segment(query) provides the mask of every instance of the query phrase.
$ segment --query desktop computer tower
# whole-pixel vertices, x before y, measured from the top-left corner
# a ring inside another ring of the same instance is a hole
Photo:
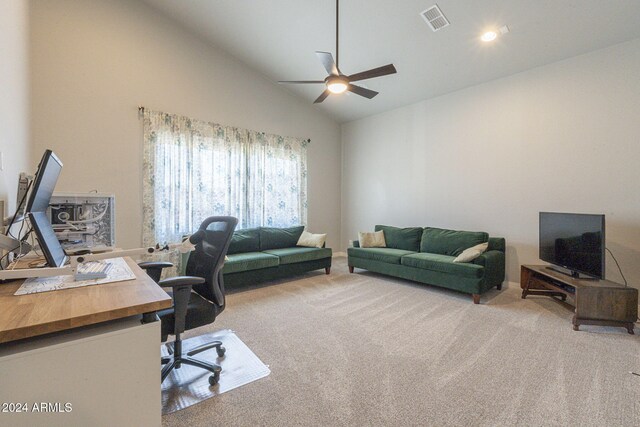
[[[47,213],[55,233],[63,248],[68,252],[72,252],[86,249],[97,250],[115,248],[115,198],[114,194],[90,193],[53,193]]]

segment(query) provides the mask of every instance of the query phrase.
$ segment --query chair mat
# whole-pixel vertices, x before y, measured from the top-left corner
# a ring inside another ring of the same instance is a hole
[[[172,371],[162,384],[162,414],[168,414],[183,409],[210,398],[267,376],[271,373],[269,369],[230,329],[220,331],[190,338],[183,341],[183,354],[200,345],[216,340],[221,340],[226,350],[224,358],[218,358],[214,348],[195,355],[194,358],[204,361],[217,363],[222,369],[218,385],[213,386],[209,385],[208,379],[211,374],[206,370],[188,365],[183,365],[179,368]],[[169,356],[166,347],[162,344],[161,348],[162,356]]]

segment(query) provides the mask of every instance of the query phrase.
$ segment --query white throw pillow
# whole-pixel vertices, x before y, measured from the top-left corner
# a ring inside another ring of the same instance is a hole
[[[465,250],[452,261],[455,263],[463,263],[470,262],[474,260],[487,250],[488,246],[488,243],[483,243],[472,247]]]
[[[305,230],[301,235],[297,243],[297,246],[309,247],[322,248],[325,243],[327,234],[313,234]]]
[[[379,231],[375,232],[358,232],[359,238],[359,244],[361,248],[367,248],[386,247],[386,244],[383,231]]]

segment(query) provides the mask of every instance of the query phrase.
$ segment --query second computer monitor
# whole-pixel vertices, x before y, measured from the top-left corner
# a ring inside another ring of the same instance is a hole
[[[67,259],[67,256],[58,239],[47,217],[46,212],[29,212],[28,215],[31,225],[36,234],[39,245],[49,266],[54,267],[60,267],[64,265]]]

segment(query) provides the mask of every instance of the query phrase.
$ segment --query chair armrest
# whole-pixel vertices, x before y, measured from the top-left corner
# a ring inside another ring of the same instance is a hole
[[[205,282],[204,278],[188,276],[179,276],[159,281],[158,285],[164,288],[172,287],[172,294],[174,314],[174,334],[179,334],[185,331],[186,317],[187,311],[193,285],[201,284]]]
[[[162,280],[157,284],[164,288],[168,287],[175,288],[179,286],[187,286],[191,287],[191,286],[205,283],[205,279],[199,277],[189,276],[178,276]]]
[[[138,263],[138,266],[143,269],[156,268],[160,268],[160,269],[173,267],[173,264],[169,262],[153,261],[148,261],[146,262],[142,262]]]
[[[498,250],[490,250],[485,252],[473,261],[473,263],[485,267],[484,276],[488,284],[495,285],[501,284],[505,278],[505,254]]]
[[[146,262],[142,262],[138,264],[139,267],[146,271],[147,275],[151,277],[156,283],[160,281],[161,274],[163,269],[173,267],[173,264],[169,262],[151,261]]]

